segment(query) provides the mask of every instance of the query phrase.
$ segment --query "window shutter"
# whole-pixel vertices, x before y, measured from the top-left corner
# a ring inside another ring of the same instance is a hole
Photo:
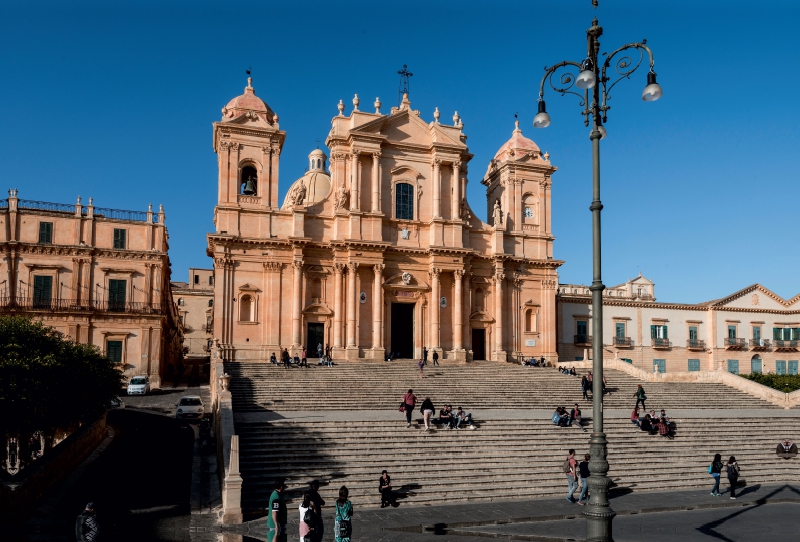
[[[759,327],[754,327],[753,330],[753,339],[757,341],[761,340],[761,328]]]
[[[126,302],[126,290],[127,280],[109,279],[109,296],[108,298],[110,310],[123,310]]]
[[[33,296],[34,306],[49,306],[52,298],[52,276],[34,276],[34,281]]]
[[[39,222],[39,243],[48,244],[52,243],[52,237],[53,223],[49,222]]]
[[[688,370],[691,371],[699,371],[700,369],[700,360],[698,359],[689,359],[688,362]]]
[[[665,326],[662,326],[663,330],[663,337],[661,338],[667,339],[668,337],[668,328],[665,324]]]
[[[776,360],[776,374],[781,375],[785,375],[786,373],[786,361],[784,360]]]
[[[114,249],[126,249],[126,229],[118,229],[114,228]]]
[[[781,340],[781,333],[780,328],[773,327],[773,340]]]
[[[655,325],[651,325],[651,338],[657,338],[657,326]]]

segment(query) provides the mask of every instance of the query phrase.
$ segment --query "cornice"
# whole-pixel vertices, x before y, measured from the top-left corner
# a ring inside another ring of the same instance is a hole
[[[661,303],[641,301],[635,301],[615,300],[603,297],[603,306],[637,307],[650,308],[665,310],[681,310],[727,312],[736,312],[758,314],[766,314],[791,315],[800,314],[800,310],[787,310],[729,307],[723,307],[704,305],[683,304],[677,303]],[[571,295],[557,294],[557,301],[564,303],[585,304],[587,305],[591,304],[591,296],[581,297],[572,297]]]
[[[139,260],[148,260],[152,261],[161,260],[168,257],[167,252],[155,251],[137,251],[117,249],[109,249],[77,245],[57,245],[51,244],[47,245],[41,244],[13,242],[0,243],[0,250],[8,251],[14,250],[18,253],[47,255],[60,256],[69,256],[100,257],[116,259]]]

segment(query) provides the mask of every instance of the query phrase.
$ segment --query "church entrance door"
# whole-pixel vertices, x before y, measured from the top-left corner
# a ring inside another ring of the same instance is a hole
[[[473,360],[485,360],[486,358],[485,346],[486,330],[484,329],[472,329],[472,340]]]
[[[400,358],[414,358],[414,310],[415,304],[409,303],[392,303],[391,312],[391,351],[398,354]]]
[[[306,347],[309,358],[317,356],[317,348],[318,344],[322,344],[324,353],[325,344],[324,335],[324,323],[307,323],[307,340]]]

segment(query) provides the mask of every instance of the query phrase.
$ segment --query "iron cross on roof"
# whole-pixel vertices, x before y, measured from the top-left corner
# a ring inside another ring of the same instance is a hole
[[[398,104],[402,103],[403,95],[405,94],[409,94],[409,77],[413,76],[413,74],[407,70],[407,65],[404,65],[402,70],[397,72],[400,76],[400,82],[399,97]]]

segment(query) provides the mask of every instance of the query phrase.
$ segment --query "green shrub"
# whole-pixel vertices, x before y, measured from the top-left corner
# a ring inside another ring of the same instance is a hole
[[[743,377],[758,383],[786,393],[790,393],[797,390],[800,390],[800,375],[784,375],[770,374],[753,373],[740,375]]]
[[[39,430],[49,433],[56,429],[68,429],[81,422],[94,420],[105,411],[110,400],[120,393],[123,380],[120,369],[99,351],[96,346],[76,343],[50,327],[25,317],[8,316],[0,318],[0,430],[21,433]]]

